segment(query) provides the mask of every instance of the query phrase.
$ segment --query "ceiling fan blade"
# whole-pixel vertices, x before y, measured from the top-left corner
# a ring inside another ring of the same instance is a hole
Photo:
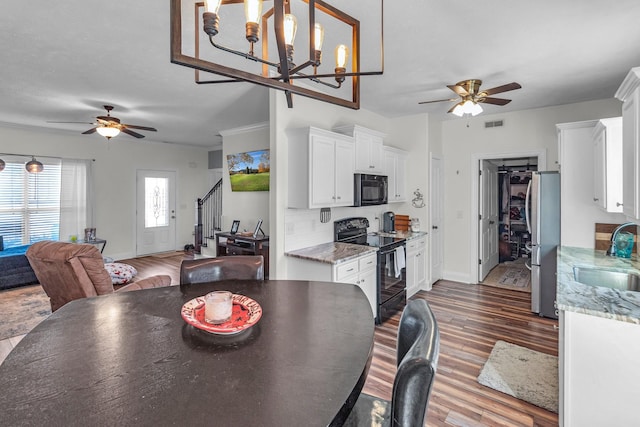
[[[144,138],[145,136],[138,133],[132,131],[126,128],[121,128],[121,132],[125,133],[136,138]]]
[[[457,94],[462,97],[470,95],[466,89],[459,85],[447,85],[448,88],[453,91]]]
[[[88,122],[79,122],[61,121],[47,121],[47,123],[51,123],[66,124],[82,124],[93,125],[96,123]]]
[[[83,134],[91,134],[96,132],[97,128],[98,127],[94,128],[88,130],[84,132],[81,133]]]
[[[156,131],[158,130],[152,127],[139,126],[135,125],[123,124],[122,126],[126,127],[126,128],[143,130],[148,131]]]
[[[511,102],[511,100],[509,99],[497,98],[487,97],[485,98],[481,98],[477,99],[477,102],[480,102],[488,104],[498,105],[502,106],[507,104]]]
[[[513,90],[520,89],[521,85],[515,82],[514,82],[507,84],[482,91],[479,95],[486,96],[490,96],[494,94],[500,93]]]
[[[418,104],[425,104],[432,103],[443,102],[458,101],[458,98],[451,98],[449,99],[443,99],[439,100],[427,101],[418,102]]]

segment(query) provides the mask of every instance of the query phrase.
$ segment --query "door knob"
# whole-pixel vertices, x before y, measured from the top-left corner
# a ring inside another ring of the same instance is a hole
[[[438,227],[436,226],[432,226],[432,229],[438,229]]]
[[[489,222],[490,226],[491,225],[495,224],[495,221],[491,220]]]

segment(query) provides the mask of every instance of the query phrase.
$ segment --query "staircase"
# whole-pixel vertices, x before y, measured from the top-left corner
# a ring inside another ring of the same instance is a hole
[[[208,239],[215,239],[215,232],[221,230],[222,220],[222,179],[220,179],[203,198],[197,198],[196,213],[195,238],[195,252],[199,254],[202,252],[202,247],[208,247]]]

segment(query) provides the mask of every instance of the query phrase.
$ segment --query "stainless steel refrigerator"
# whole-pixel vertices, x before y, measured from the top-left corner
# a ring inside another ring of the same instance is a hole
[[[528,187],[526,200],[527,226],[531,236],[531,311],[542,316],[557,319],[558,317],[556,306],[556,288],[557,248],[560,243],[560,176],[558,172],[533,172],[531,180]]]

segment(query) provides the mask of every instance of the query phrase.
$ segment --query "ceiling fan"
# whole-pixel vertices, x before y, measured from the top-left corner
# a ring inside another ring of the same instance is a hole
[[[110,113],[115,107],[108,105],[103,106],[107,112],[107,116],[97,116],[95,123],[77,122],[56,122],[50,121],[47,123],[84,123],[94,125],[95,127],[81,133],[84,134],[91,134],[97,131],[101,135],[108,139],[108,140],[116,136],[121,132],[125,133],[136,138],[144,138],[144,135],[133,131],[131,129],[150,131],[157,131],[157,129],[150,127],[126,124],[122,123],[119,118],[110,115]]]
[[[422,104],[450,101],[459,101],[448,112],[461,117],[465,114],[470,114],[474,116],[482,112],[482,107],[478,104],[483,103],[502,106],[507,104],[512,101],[509,99],[490,97],[492,95],[518,89],[522,86],[515,82],[510,83],[489,89],[480,91],[482,81],[477,79],[470,79],[459,82],[454,85],[447,85],[447,87],[457,94],[460,98],[455,98],[418,102]]]

